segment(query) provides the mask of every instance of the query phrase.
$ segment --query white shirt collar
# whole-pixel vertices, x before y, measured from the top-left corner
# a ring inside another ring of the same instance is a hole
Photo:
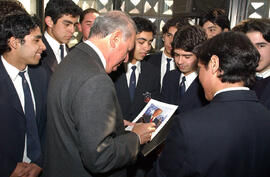
[[[62,45],[51,36],[49,35],[47,31],[45,31],[44,36],[48,42],[56,57],[58,63],[62,62],[61,61],[61,58],[60,45]],[[67,52],[65,43],[64,45],[63,43],[64,49],[64,56],[66,56]]]
[[[19,72],[21,72],[19,69],[12,65],[7,62],[3,56],[1,56],[1,59],[6,70],[12,81],[14,82],[18,76]],[[25,70],[22,71],[26,71],[28,74],[28,66],[26,66]]]
[[[170,57],[167,56],[163,50],[162,55],[162,59],[164,63],[165,61],[167,65],[167,58],[173,59],[172,60],[172,62],[174,62],[174,58]]]
[[[262,73],[256,73],[256,76],[266,78],[270,76],[270,69],[267,70]]]
[[[100,50],[95,44],[88,40],[85,40],[87,41],[83,41],[87,44],[96,52],[100,59],[103,65],[105,70],[106,70],[106,60],[104,56]]]
[[[173,59],[170,61],[170,71],[176,69],[175,62],[174,63],[174,58],[173,58],[166,56],[165,52],[163,50],[161,57],[161,64],[160,73],[161,73],[160,80],[160,84],[162,89],[163,79],[166,73],[167,69],[167,58]]]
[[[218,91],[214,94],[214,98],[217,94],[224,92],[238,90],[251,90],[247,87],[232,87],[228,88],[222,89]]]
[[[142,62],[138,61],[134,64],[133,64],[130,62],[129,61],[126,65],[125,63],[125,68],[126,72],[130,72],[131,74],[132,70],[131,67],[134,66],[136,66],[136,71],[137,69],[138,73],[141,73],[141,63]]]
[[[186,81],[185,80],[186,91],[198,75],[197,71],[195,71],[191,73],[186,76],[185,75]],[[184,76],[184,74],[181,74],[179,82],[179,85],[181,83],[182,79]]]

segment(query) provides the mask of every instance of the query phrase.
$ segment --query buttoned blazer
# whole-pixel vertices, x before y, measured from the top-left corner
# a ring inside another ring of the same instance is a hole
[[[14,86],[1,60],[0,61],[0,116],[0,140],[1,144],[0,149],[0,176],[10,176],[12,172],[15,168],[18,162],[22,162],[25,143],[26,127],[26,119],[18,95]],[[48,83],[48,77],[46,72],[43,67],[32,66],[28,66],[28,72],[35,100],[36,110],[36,120],[39,136],[43,148],[44,143],[44,139],[46,118],[46,99]],[[38,160],[33,162],[42,167],[42,156],[40,156]]]

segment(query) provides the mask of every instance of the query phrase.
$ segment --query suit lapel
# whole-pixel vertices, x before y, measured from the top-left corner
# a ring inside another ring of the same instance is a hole
[[[123,98],[129,98],[125,101],[127,101],[129,105],[131,105],[131,101],[130,97],[128,83],[127,85],[128,80],[126,76],[125,67],[124,69],[124,64],[122,64],[118,69],[117,73],[118,72],[121,73],[119,77],[117,83],[118,81],[118,88],[120,91],[119,93],[123,94]],[[137,95],[134,95],[134,99],[135,97]],[[136,93],[136,88],[135,91]]]
[[[1,58],[0,61],[0,75],[1,81],[5,82],[0,86],[2,87],[6,87],[8,88],[3,90],[7,92],[5,93],[8,94],[9,101],[6,103],[8,104],[10,103],[13,108],[22,115],[22,119],[24,117],[24,113],[16,90],[3,64]]]
[[[147,73],[146,75],[145,72],[147,72],[147,69],[145,65],[144,66],[144,62],[141,62],[141,73],[139,75],[138,82],[136,87],[135,94],[134,98],[138,98],[142,97],[142,90],[146,90],[144,89],[148,87],[146,87],[148,82],[149,82],[149,78]],[[141,101],[141,99],[135,99],[136,102],[136,100]]]
[[[40,116],[42,109],[42,89],[39,88],[40,79],[36,73],[34,73],[33,68],[32,70],[30,66],[28,71],[29,75],[32,89],[34,95],[36,111],[36,118],[40,118],[42,116]],[[37,123],[39,123],[39,119],[37,119]]]
[[[47,63],[48,67],[52,70],[50,71],[54,71],[57,65],[58,65],[56,57],[51,47],[45,37],[43,36],[42,38],[44,45],[45,43],[46,49],[42,54],[43,60],[47,60],[46,61],[42,61],[46,63]]]

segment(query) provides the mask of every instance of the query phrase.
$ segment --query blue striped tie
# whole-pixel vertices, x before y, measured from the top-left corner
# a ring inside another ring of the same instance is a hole
[[[131,67],[132,71],[130,78],[129,86],[129,90],[131,101],[133,101],[135,91],[136,85],[136,75],[135,74],[136,66],[133,66]]]

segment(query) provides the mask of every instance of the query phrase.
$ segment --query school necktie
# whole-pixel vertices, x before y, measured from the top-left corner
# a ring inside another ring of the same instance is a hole
[[[133,101],[135,91],[136,85],[136,75],[135,74],[136,66],[133,66],[131,67],[132,71],[130,78],[129,86],[129,90],[131,101]]]
[[[33,161],[37,160],[40,157],[41,153],[41,149],[40,144],[37,127],[35,115],[34,106],[31,93],[30,88],[26,79],[24,75],[25,71],[23,72],[19,72],[19,75],[22,79],[22,83],[24,95],[25,105],[24,105],[26,121],[26,126],[27,146],[27,156]]]
[[[182,80],[179,86],[179,103],[181,100],[182,95],[185,93],[186,88],[185,83],[186,80],[185,75],[182,79]]]
[[[64,45],[62,43],[60,46],[60,52],[61,62],[64,58]]]
[[[170,61],[173,59],[167,58],[166,72],[166,73],[170,71]]]

